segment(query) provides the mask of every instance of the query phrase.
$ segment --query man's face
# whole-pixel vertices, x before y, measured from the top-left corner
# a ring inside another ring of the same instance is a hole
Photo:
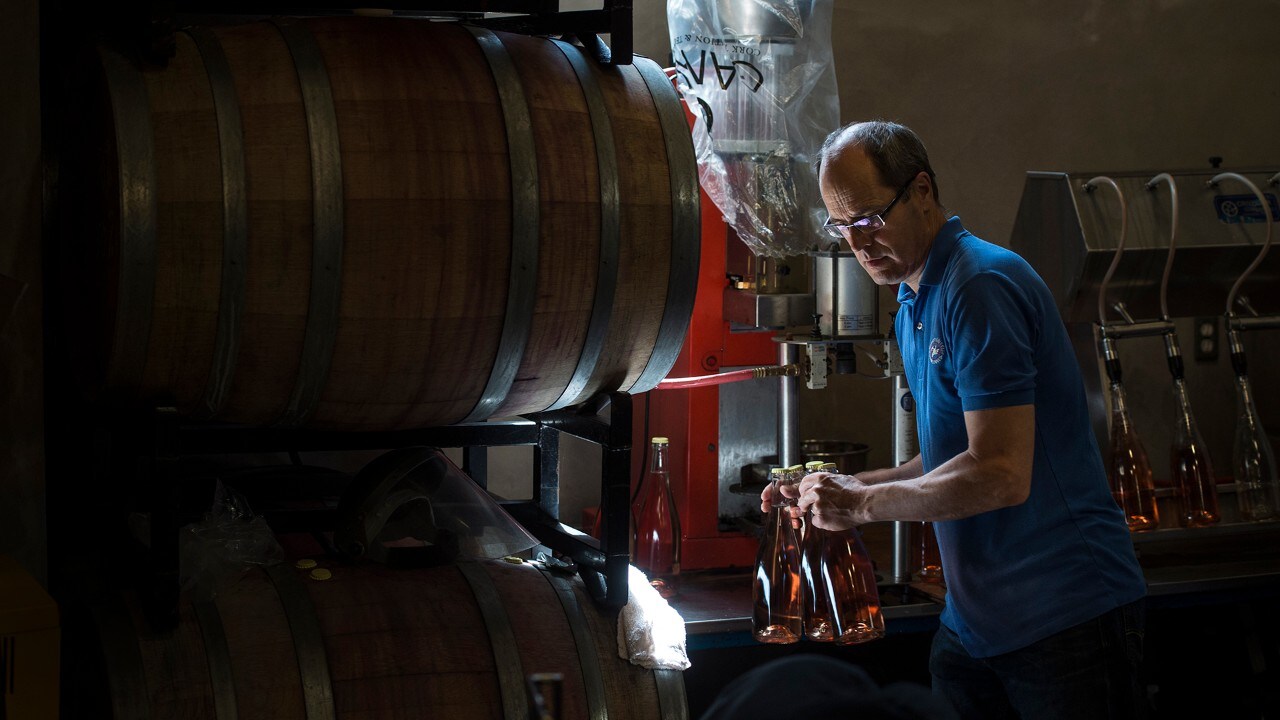
[[[916,289],[935,231],[926,224],[922,211],[928,201],[929,186],[927,176],[919,173],[888,212],[883,212],[903,188],[884,185],[873,163],[861,148],[846,147],[837,151],[822,167],[819,179],[821,196],[833,223],[844,224],[879,212],[885,224],[878,229],[864,232],[853,229],[843,231],[844,238],[874,282],[882,285],[906,282]]]

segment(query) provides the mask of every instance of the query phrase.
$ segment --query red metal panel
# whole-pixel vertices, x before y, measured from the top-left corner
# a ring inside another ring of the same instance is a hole
[[[693,570],[752,565],[758,541],[739,532],[721,532],[718,528],[719,464],[719,387],[649,392],[649,435],[665,435],[670,439],[671,479],[682,526],[682,570]],[[702,197],[702,248],[697,295],[688,335],[669,377],[679,377],[711,374],[726,366],[755,366],[776,364],[776,351],[770,332],[731,333],[723,314],[723,292],[727,285],[726,268],[727,242],[739,242],[730,232],[719,211],[704,193]],[[644,435],[645,403],[637,397],[633,462],[637,476],[650,443]]]
[[[648,392],[649,436],[668,436],[671,480],[682,527],[682,570],[697,570],[751,565],[756,557],[757,540],[740,532],[720,532],[718,528],[719,464],[719,387]],[[726,366],[756,366],[776,364],[777,352],[769,332],[731,333],[723,312],[723,293],[728,284],[726,265],[728,242],[740,242],[730,231],[719,209],[703,191],[701,195],[701,251],[697,293],[688,335],[669,377],[683,377],[711,374]],[[645,436],[644,415],[647,403],[640,397],[634,402],[633,477],[637,480],[649,448],[649,437]],[[695,119],[686,107],[686,117],[691,126]]]

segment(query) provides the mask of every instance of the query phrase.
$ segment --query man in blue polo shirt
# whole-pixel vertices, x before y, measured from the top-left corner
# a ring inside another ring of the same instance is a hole
[[[923,143],[910,129],[894,123],[869,121],[844,127],[829,136],[820,154],[820,190],[830,217],[827,228],[841,235],[877,284],[900,284],[895,329],[916,411],[921,454],[902,466],[846,476],[816,473],[800,483],[798,513],[810,512],[815,526],[837,530],[874,521],[934,521],[947,583],[947,602],[929,660],[934,692],[947,698],[964,718],[1123,718],[1144,716],[1145,698],[1137,679],[1142,650],[1144,580],[1121,512],[1112,499],[1089,421],[1080,372],[1051,295],[1033,269],[1015,253],[976,238],[944,210]]]

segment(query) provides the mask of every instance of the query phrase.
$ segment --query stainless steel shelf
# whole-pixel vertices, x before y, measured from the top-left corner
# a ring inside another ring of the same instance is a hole
[[[1132,539],[1135,545],[1175,541],[1194,540],[1258,534],[1273,532],[1280,534],[1280,521],[1274,520],[1231,523],[1194,528],[1168,528],[1132,534]]]

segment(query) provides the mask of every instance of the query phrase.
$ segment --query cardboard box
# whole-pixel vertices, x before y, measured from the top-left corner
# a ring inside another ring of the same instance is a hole
[[[60,637],[59,614],[55,603],[44,590],[17,561],[7,555],[0,555],[0,689],[0,720],[57,720],[59,709],[59,651]]]

